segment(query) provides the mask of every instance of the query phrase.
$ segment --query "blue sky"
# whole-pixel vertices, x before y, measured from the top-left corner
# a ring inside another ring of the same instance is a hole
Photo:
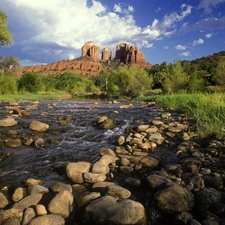
[[[182,0],[176,1],[156,0],[56,0],[52,1],[46,0],[0,0],[0,7],[8,16],[8,27],[13,36],[14,42],[11,47],[0,47],[0,55],[11,55],[19,58],[21,65],[33,65],[50,63],[66,59],[72,59],[80,57],[82,45],[88,41],[92,41],[100,46],[100,53],[103,48],[107,47],[115,53],[116,45],[123,42],[137,46],[144,52],[146,61],[152,64],[161,63],[165,61],[171,64],[175,59],[190,60],[213,54],[214,53],[225,50],[225,0]]]

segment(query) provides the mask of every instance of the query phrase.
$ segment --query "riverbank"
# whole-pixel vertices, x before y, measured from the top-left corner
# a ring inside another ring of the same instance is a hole
[[[64,224],[68,225],[109,224],[161,225],[178,224],[208,224],[213,222],[222,224],[225,216],[223,211],[225,207],[224,176],[224,158],[225,142],[216,140],[210,140],[202,145],[198,140],[198,136],[194,131],[194,121],[180,111],[159,108],[155,103],[136,103],[132,105],[129,101],[125,106],[121,103],[89,102],[68,101],[20,102],[14,105],[4,104],[0,107],[5,118],[15,118],[9,120],[12,126],[1,128],[1,168],[0,221],[6,225],[12,223],[16,225],[25,224]],[[23,181],[17,183],[15,178],[9,182],[4,182],[14,175]],[[33,121],[42,121],[39,124]]]

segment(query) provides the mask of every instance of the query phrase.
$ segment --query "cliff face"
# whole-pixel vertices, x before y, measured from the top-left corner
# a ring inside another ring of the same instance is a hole
[[[126,65],[132,65],[144,68],[148,68],[152,66],[146,62],[145,57],[143,52],[136,47],[125,43],[121,43],[116,46],[116,55],[114,59],[114,53],[110,50],[110,56],[108,48],[103,48],[102,53],[102,57],[99,61],[99,46],[93,42],[89,41],[82,46],[81,51],[81,57],[76,59],[70,60],[64,60],[49,64],[45,65],[29,66],[21,67],[19,72],[19,76],[26,72],[36,72],[43,75],[53,74],[56,75],[61,74],[67,71],[69,71],[80,74],[87,77],[94,76],[98,74],[102,71],[103,67],[103,63],[107,61],[109,65],[111,60],[115,60],[117,65],[118,64],[122,63]]]

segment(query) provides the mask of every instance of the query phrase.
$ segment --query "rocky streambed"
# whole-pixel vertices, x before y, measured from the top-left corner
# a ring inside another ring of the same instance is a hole
[[[137,224],[141,225],[150,224],[156,225],[175,224],[225,224],[225,193],[224,186],[225,178],[224,174],[225,140],[200,140],[195,133],[195,123],[181,112],[161,109],[153,103],[129,103],[85,101],[70,101],[54,101],[32,102],[26,101],[15,103],[0,103],[0,224],[5,225],[38,225],[43,224],[47,225],[70,224],[74,225],[97,224],[117,224],[126,225]]]

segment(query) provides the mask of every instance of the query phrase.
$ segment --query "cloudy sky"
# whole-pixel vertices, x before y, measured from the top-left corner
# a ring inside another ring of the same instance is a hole
[[[186,60],[190,60],[203,57],[217,52],[225,50],[225,0],[181,0],[177,1],[161,0],[58,0],[0,0],[0,9],[8,14],[8,20],[7,24],[15,43],[9,47],[0,47],[0,55],[12,55],[19,58],[21,65],[33,65],[50,63],[66,59],[80,58],[82,45],[88,41],[92,41],[100,46],[100,52],[106,46],[115,53],[115,49],[117,44],[124,42],[137,46],[145,53],[146,61],[152,64],[161,63],[165,61],[170,63],[177,59]]]

